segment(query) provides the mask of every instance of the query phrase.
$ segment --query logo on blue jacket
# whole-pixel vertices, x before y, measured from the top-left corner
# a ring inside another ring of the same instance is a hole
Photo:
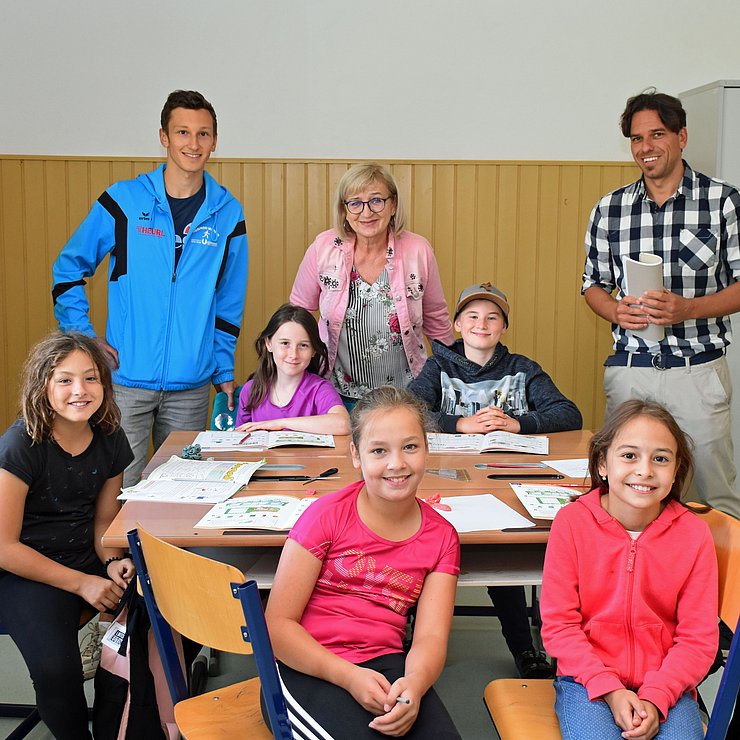
[[[219,233],[213,226],[199,226],[194,230],[189,243],[199,243],[205,246],[217,246],[218,243]]]

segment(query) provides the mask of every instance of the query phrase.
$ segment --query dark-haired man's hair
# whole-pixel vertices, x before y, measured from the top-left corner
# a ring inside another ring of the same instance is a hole
[[[666,128],[672,132],[678,134],[680,130],[686,127],[686,113],[679,99],[664,93],[658,93],[654,88],[650,88],[645,91],[628,99],[620,120],[621,131],[626,138],[631,137],[631,122],[634,114],[644,110],[652,110],[656,112]]]
[[[200,93],[196,91],[176,90],[169,94],[161,113],[161,128],[166,134],[168,131],[168,126],[171,115],[174,109],[181,108],[192,110],[199,110],[206,109],[210,114],[213,121],[213,131],[214,139],[217,135],[217,119],[215,111],[211,103]]]

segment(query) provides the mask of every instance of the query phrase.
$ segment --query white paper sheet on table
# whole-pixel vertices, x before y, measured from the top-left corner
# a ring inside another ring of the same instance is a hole
[[[580,458],[578,459],[556,460],[547,460],[546,464],[550,467],[556,470],[566,476],[572,478],[582,479],[588,477],[588,458]]]
[[[535,523],[522,516],[491,493],[471,496],[442,497],[440,503],[445,504],[451,507],[451,511],[438,510],[438,512],[452,524],[459,533],[486,530],[497,530],[513,528],[523,528],[534,527]]]

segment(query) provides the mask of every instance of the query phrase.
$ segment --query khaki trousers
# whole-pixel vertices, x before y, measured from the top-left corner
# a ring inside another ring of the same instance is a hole
[[[694,443],[695,473],[693,482],[687,487],[682,496],[684,500],[701,501],[740,519],[740,496],[735,489],[736,474],[731,433],[730,403],[732,390],[726,357],[721,357],[714,361],[698,365],[661,370],[650,367],[606,367],[604,377],[604,388],[607,400],[606,418],[623,402],[632,399],[652,400],[666,407],[672,414],[683,431],[691,437]]]

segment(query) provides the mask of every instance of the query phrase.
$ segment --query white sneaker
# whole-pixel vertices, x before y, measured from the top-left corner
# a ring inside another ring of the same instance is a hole
[[[111,623],[107,622],[101,623],[98,621],[88,623],[88,624],[80,642],[80,653],[82,661],[83,675],[84,680],[88,680],[93,678],[100,662],[102,643],[102,639]]]

